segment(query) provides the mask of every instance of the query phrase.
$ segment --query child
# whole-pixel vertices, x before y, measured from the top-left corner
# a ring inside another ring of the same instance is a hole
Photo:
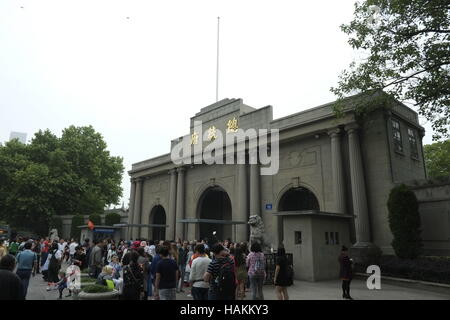
[[[58,300],[62,299],[62,294],[65,288],[67,288],[67,279],[66,275],[64,271],[60,271],[58,275],[60,280],[52,287],[52,286],[47,287],[47,291],[56,290],[60,291],[59,292],[59,295]]]

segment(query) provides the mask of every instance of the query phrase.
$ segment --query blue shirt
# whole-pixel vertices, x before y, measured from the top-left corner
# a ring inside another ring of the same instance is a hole
[[[37,257],[35,253],[28,249],[21,252],[17,255],[17,264],[18,262],[17,270],[32,270],[35,260],[36,262]]]

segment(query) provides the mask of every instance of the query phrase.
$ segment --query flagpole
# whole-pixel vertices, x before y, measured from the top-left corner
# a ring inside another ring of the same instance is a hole
[[[219,80],[219,31],[220,21],[220,17],[218,17],[217,20],[217,57],[216,74],[216,103],[218,100]]]

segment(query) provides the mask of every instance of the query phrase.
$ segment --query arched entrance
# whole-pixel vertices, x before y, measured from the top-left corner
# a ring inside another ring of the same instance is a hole
[[[166,225],[166,216],[165,209],[160,205],[155,205],[151,211],[149,220],[151,224],[155,224]],[[166,240],[166,228],[156,227],[152,227],[148,230],[150,231],[149,238],[149,239],[158,240]]]
[[[280,199],[279,204],[278,211],[292,211],[315,210],[320,210],[319,202],[316,197],[309,189],[302,187],[298,187],[296,188],[292,188],[286,191]]]
[[[204,191],[204,192],[200,198],[198,205],[198,215],[200,219],[227,220],[232,220],[232,208],[230,199],[226,191],[222,187],[214,186],[216,187],[211,187]],[[218,240],[228,239],[232,237],[232,225],[199,223],[199,235],[201,240],[206,238],[211,239],[213,236],[213,232],[216,231],[216,236]]]

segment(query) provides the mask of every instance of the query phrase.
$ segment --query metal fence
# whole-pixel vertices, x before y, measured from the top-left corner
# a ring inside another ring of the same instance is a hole
[[[270,254],[265,254],[266,268],[266,275],[265,284],[268,285],[272,285],[274,280],[275,271],[276,263],[276,253],[268,253]],[[289,265],[293,266],[293,255],[290,253],[286,253],[286,257]]]

